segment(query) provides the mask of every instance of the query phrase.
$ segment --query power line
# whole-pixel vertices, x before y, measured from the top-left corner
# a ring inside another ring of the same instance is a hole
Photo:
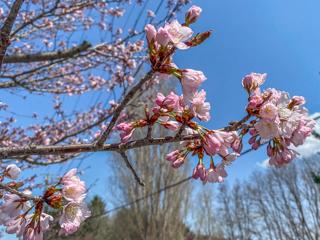
[[[157,195],[164,191],[166,191],[177,186],[186,182],[192,179],[192,176],[190,176],[188,177],[183,179],[170,185],[167,185],[162,188],[161,188],[155,192],[148,194],[142,197],[136,199],[132,201],[118,206],[114,208],[109,210],[104,214],[102,216],[107,214],[118,210],[134,204],[152,196]]]
[[[192,175],[188,177],[183,179],[179,181],[169,185],[167,185],[161,188],[156,191],[141,197],[134,200],[118,206],[109,210],[105,212],[105,214],[94,216],[92,217],[101,217],[106,215],[107,214],[121,209],[132,205],[145,199],[161,193],[170,189],[178,186],[192,179]],[[247,149],[240,154],[240,156],[242,156],[254,150],[252,149]]]

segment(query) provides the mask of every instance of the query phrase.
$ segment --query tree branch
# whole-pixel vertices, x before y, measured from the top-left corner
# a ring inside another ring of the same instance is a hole
[[[109,151],[123,151],[135,148],[152,145],[160,145],[168,143],[198,139],[199,139],[201,135],[195,134],[196,135],[180,136],[175,137],[169,136],[163,138],[141,139],[132,141],[125,143],[104,144],[100,146],[93,143],[91,144],[82,144],[60,145],[44,145],[36,146],[14,147],[10,147],[0,148],[0,159],[13,158],[21,156],[32,155],[60,155],[67,154],[88,152]]]
[[[3,183],[0,183],[0,189],[2,189],[13,194],[17,195],[22,198],[26,198],[24,199],[35,201],[35,202],[42,201],[42,198],[33,196],[31,195],[26,194],[22,192],[16,190],[10,187]]]
[[[72,48],[65,51],[58,51],[41,53],[33,54],[25,54],[6,56],[4,58],[3,63],[28,63],[32,62],[51,61],[61,59],[71,58],[80,53],[81,52],[88,50],[91,46],[91,44],[86,41],[83,42],[83,43],[78,46]]]
[[[9,14],[4,23],[0,31],[0,70],[1,68],[6,51],[10,43],[10,35],[12,28],[17,16],[20,9],[24,0],[16,0],[13,4],[10,10]]]
[[[119,151],[119,153],[123,159],[125,161],[126,165],[130,171],[131,171],[134,176],[135,180],[139,183],[138,184],[144,187],[145,185],[144,181],[140,179],[140,178],[135,170],[129,161],[128,157],[127,156],[124,151]]]
[[[153,71],[151,70],[146,74],[144,78],[143,78],[132,88],[131,89],[124,98],[114,112],[113,117],[107,128],[101,135],[95,144],[95,145],[100,146],[102,146],[107,139],[117,121],[122,111],[134,96],[135,94],[144,84],[145,83],[151,79],[153,75]]]

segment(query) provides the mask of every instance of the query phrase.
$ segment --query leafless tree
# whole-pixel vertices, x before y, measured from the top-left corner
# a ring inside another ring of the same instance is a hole
[[[219,190],[220,202],[220,224],[227,239],[303,239],[314,240],[319,239],[319,205],[320,201],[319,194],[319,186],[313,180],[311,172],[315,169],[320,169],[319,158],[318,156],[305,160],[299,160],[299,162],[283,169],[268,169],[266,173],[259,172],[255,172],[249,182],[236,183],[231,189],[226,185],[222,185]]]

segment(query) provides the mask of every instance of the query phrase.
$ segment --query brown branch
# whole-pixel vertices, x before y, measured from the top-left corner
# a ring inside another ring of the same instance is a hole
[[[193,135],[175,137],[169,136],[161,138],[143,139],[136,140],[125,143],[104,144],[100,146],[93,143],[91,144],[82,144],[60,145],[44,145],[36,146],[14,147],[8,147],[0,148],[0,159],[13,158],[21,156],[32,155],[60,155],[67,154],[88,152],[109,151],[118,151],[116,152],[152,145],[160,145],[175,142],[193,140],[201,137],[197,134]]]
[[[113,117],[107,128],[101,135],[95,144],[98,146],[102,146],[107,139],[117,121],[122,111],[134,96],[139,89],[148,81],[152,78],[153,74],[153,71],[151,70],[146,74],[144,78],[143,78],[133,87],[131,89],[126,95],[114,112]]]
[[[140,179],[140,178],[135,170],[131,164],[127,156],[124,151],[119,151],[119,153],[123,159],[125,163],[128,168],[132,173],[135,179],[138,183],[140,185],[144,187],[145,185],[144,181]]]
[[[17,195],[22,198],[29,200],[31,200],[37,202],[42,201],[42,198],[33,196],[31,195],[26,194],[22,192],[16,190],[3,183],[0,183],[0,189],[2,189],[13,194]]]
[[[1,68],[6,51],[10,43],[10,35],[12,28],[17,16],[20,9],[24,0],[16,0],[13,4],[10,10],[9,14],[4,23],[0,31],[0,70]]]
[[[33,54],[21,54],[17,55],[5,56],[3,63],[25,63],[36,62],[47,61],[51,61],[59,59],[64,59],[71,58],[80,53],[87,50],[91,47],[91,44],[86,41],[83,42],[83,43],[78,46],[72,48],[65,51],[57,51],[41,53]]]

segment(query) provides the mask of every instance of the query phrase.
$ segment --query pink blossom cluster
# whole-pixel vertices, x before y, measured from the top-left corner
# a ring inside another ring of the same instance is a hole
[[[76,169],[72,169],[62,177],[58,184],[47,188],[42,197],[33,197],[31,191],[27,190],[20,192],[19,189],[23,186],[23,182],[12,182],[4,183],[4,179],[17,179],[22,169],[13,164],[9,164],[6,168],[2,175],[0,177],[0,182],[6,186],[15,190],[16,192],[1,193],[2,202],[0,205],[0,224],[4,226],[8,234],[16,234],[17,237],[27,240],[42,240],[44,232],[46,232],[50,227],[50,222],[54,221],[53,217],[43,212],[44,204],[46,204],[55,209],[62,209],[62,213],[59,222],[61,227],[60,234],[63,235],[67,235],[76,232],[83,221],[90,216],[90,212],[87,207],[84,201],[86,195],[86,191],[85,183],[76,175],[77,171]]]
[[[203,72],[190,69],[180,69],[172,62],[172,57],[176,49],[186,49],[202,43],[210,34],[197,34],[201,38],[192,37],[193,32],[189,25],[199,19],[202,9],[193,5],[186,14],[185,23],[181,24],[177,21],[170,22],[157,29],[151,25],[145,27],[149,49],[149,57],[153,71],[165,78],[174,77],[178,78],[181,84],[183,95],[179,96],[173,91],[166,95],[158,93],[151,111],[146,109],[146,118],[129,123],[123,122],[115,126],[120,133],[121,140],[124,144],[131,139],[136,128],[148,127],[150,131],[154,124],[158,124],[176,133],[176,136],[184,132],[186,136],[194,136],[194,139],[182,142],[182,149],[174,150],[165,157],[175,169],[184,164],[188,155],[198,156],[198,161],[193,171],[193,178],[205,182],[222,182],[227,175],[225,167],[233,162],[241,153],[243,145],[243,138],[248,132],[251,136],[249,142],[254,150],[259,148],[262,143],[268,142],[267,153],[270,157],[270,164],[280,166],[291,161],[297,155],[295,151],[289,148],[291,144],[295,146],[301,145],[312,132],[315,122],[309,119],[306,110],[302,106],[304,102],[304,97],[294,97],[290,99],[287,93],[272,89],[261,91],[260,86],[266,81],[266,74],[251,73],[243,78],[242,84],[249,94],[246,116],[241,121],[232,122],[227,127],[217,130],[210,130],[198,124],[195,120],[204,121],[210,120],[210,103],[206,102],[206,92],[202,88],[199,92],[199,88],[206,78]],[[218,163],[214,160],[217,156],[222,160]],[[206,167],[206,155],[209,160]]]
[[[281,166],[290,162],[295,158],[297,154],[294,150],[290,148],[292,145],[296,147],[303,144],[306,138],[310,136],[315,125],[315,121],[309,118],[307,110],[303,106],[305,102],[304,98],[300,96],[289,97],[288,93],[274,89],[268,89],[262,92],[259,87],[265,80],[266,74],[251,73],[243,79],[243,85],[249,93],[249,97],[247,111],[251,116],[255,118],[251,123],[249,132],[251,136],[249,142],[255,150],[264,142],[268,142],[267,151],[270,161],[269,160],[270,165]]]
[[[84,201],[86,194],[86,189],[85,184],[76,174],[78,169],[72,169],[64,175],[60,182],[63,186],[62,191],[62,196],[68,201],[66,205],[64,205],[62,215],[59,221],[61,227],[60,234],[63,235],[68,235],[73,233],[77,231],[81,224],[86,218],[90,217],[91,213],[87,207]]]

